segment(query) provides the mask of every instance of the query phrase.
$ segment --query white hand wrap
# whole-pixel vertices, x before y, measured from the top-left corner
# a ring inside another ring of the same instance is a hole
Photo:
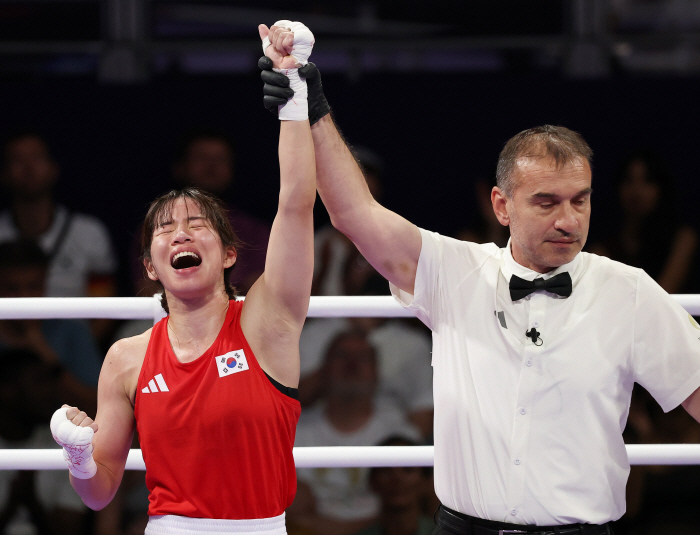
[[[93,448],[92,441],[94,433],[93,428],[77,426],[70,421],[66,415],[68,407],[63,407],[55,411],[50,422],[50,428],[54,439],[63,449],[64,458],[72,475],[80,479],[88,479],[94,476],[97,470],[96,464],[92,456]]]
[[[279,107],[278,111],[280,120],[291,120],[300,121],[308,119],[308,111],[307,88],[305,80],[301,79],[298,73],[298,68],[290,69],[280,69],[274,68],[273,71],[285,74],[290,79],[290,88],[294,90],[295,94],[285,105]],[[274,25],[289,28],[294,34],[294,39],[292,51],[292,56],[300,66],[307,65],[315,40],[313,34],[303,23],[284,20],[279,20]],[[271,43],[266,36],[263,40],[263,54]]]

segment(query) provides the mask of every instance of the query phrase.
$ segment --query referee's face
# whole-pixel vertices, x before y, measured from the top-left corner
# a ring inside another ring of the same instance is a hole
[[[591,204],[591,170],[587,161],[583,160],[558,166],[552,157],[540,158],[524,158],[519,160],[514,170],[515,187],[510,198],[498,191],[492,196],[496,213],[501,223],[509,225],[511,236],[511,251],[515,260],[522,265],[537,272],[545,273],[572,261],[585,245],[589,228]]]

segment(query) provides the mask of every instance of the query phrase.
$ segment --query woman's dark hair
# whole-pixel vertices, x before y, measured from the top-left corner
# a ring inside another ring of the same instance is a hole
[[[151,248],[154,232],[162,223],[170,218],[173,206],[179,199],[189,200],[198,206],[201,214],[219,236],[223,247],[233,247],[237,249],[239,245],[239,241],[229,221],[227,210],[222,201],[213,195],[200,189],[188,187],[181,190],[172,190],[156,198],[150,205],[142,227],[141,246],[141,263],[146,260],[151,261]],[[229,299],[236,299],[236,288],[230,284],[230,275],[236,264],[234,265],[224,270],[224,279],[225,289]],[[161,304],[165,311],[170,312],[164,289],[161,298]],[[162,287],[161,281],[155,281]]]

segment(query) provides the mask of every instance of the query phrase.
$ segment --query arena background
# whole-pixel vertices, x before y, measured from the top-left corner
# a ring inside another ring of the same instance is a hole
[[[294,2],[245,0],[0,0],[0,139],[19,129],[32,128],[45,136],[62,171],[55,195],[71,209],[96,215],[108,225],[120,257],[120,295],[132,294],[129,269],[132,238],[154,196],[174,186],[170,171],[177,141],[191,127],[212,126],[227,132],[237,146],[235,204],[270,222],[275,212],[278,193],[277,120],[262,107],[262,85],[256,63],[262,53],[256,25],[286,18],[306,22],[317,36],[312,59],[320,68],[326,93],[338,123],[350,143],[371,148],[384,160],[384,204],[422,227],[450,235],[472,224],[476,208],[474,180],[493,177],[497,155],[508,138],[526,128],[547,123],[564,125],[580,132],[594,149],[592,230],[589,243],[605,238],[617,224],[612,179],[621,160],[634,148],[651,148],[665,158],[676,181],[679,218],[698,229],[700,129],[700,0],[364,0],[358,1],[298,0]],[[652,513],[672,517],[682,510],[692,518],[693,530],[676,532],[697,534],[697,466],[673,472],[653,471],[646,503],[658,504]],[[327,223],[327,214],[318,200],[316,225]],[[7,207],[7,193],[0,190],[0,208]],[[700,294],[700,284],[690,283],[689,289]]]
[[[370,147],[385,160],[385,204],[420,226],[450,234],[469,224],[475,207],[473,180],[492,176],[499,149],[510,136],[525,128],[545,123],[565,125],[582,133],[595,151],[593,237],[602,235],[615,219],[608,207],[611,194],[609,183],[619,160],[632,148],[652,147],[669,160],[684,204],[678,208],[693,220],[700,187],[698,178],[700,54],[696,49],[700,32],[698,2],[685,2],[686,12],[674,13],[675,2],[572,0],[438,2],[296,2],[291,12],[284,2],[205,2],[120,0],[44,1],[0,1],[0,134],[26,125],[45,133],[62,168],[57,194],[70,208],[98,215],[108,224],[125,265],[129,242],[149,200],[171,186],[170,166],[176,141],[190,126],[211,125],[224,129],[235,140],[237,151],[235,195],[249,211],[270,221],[277,206],[277,122],[262,108],[260,76],[255,64],[261,52],[255,24],[290,17],[308,22],[318,38],[312,59],[321,69],[326,94],[349,143]],[[318,222],[327,217],[319,202]]]

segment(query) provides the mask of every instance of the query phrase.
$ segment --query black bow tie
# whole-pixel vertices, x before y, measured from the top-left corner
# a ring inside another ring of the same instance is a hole
[[[515,301],[521,299],[538,290],[544,290],[565,297],[571,296],[572,290],[572,281],[568,272],[563,272],[549,279],[537,278],[532,281],[528,281],[513,275],[510,280],[509,287],[512,300]]]

